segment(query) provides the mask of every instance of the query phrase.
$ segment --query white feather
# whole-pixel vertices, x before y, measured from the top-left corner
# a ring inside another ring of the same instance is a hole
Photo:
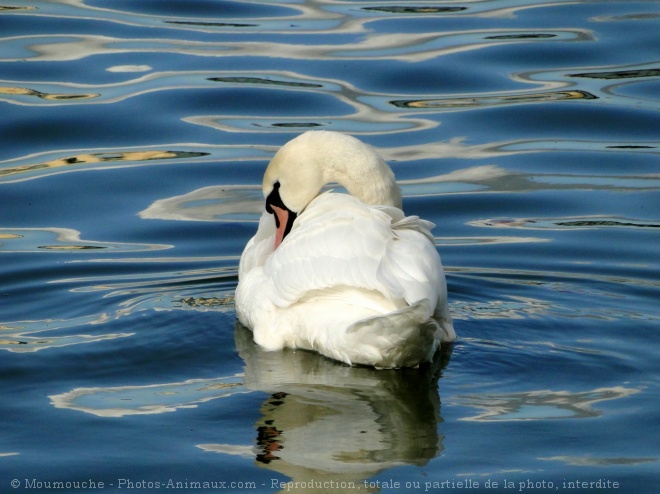
[[[369,205],[350,195],[327,192],[315,197],[298,216],[290,232],[278,248],[274,249],[275,230],[272,216],[264,213],[255,236],[248,243],[241,258],[238,285],[235,298],[237,315],[241,323],[253,330],[256,343],[267,349],[278,350],[286,347],[313,350],[346,363],[388,367],[414,366],[431,359],[441,341],[453,341],[456,337],[447,306],[447,293],[443,268],[430,234],[431,223],[415,217],[406,217],[398,207]]]
[[[363,364],[385,367],[413,366],[431,359],[440,341],[451,341],[456,338],[450,319],[437,321],[432,319],[438,305],[446,305],[445,279],[439,256],[428,236],[427,223],[412,217],[405,218],[399,209],[367,206],[354,197],[342,194],[326,193],[313,200],[294,224],[292,231],[278,249],[273,252],[274,235],[271,218],[266,217],[255,236],[248,244],[241,259],[240,280],[236,295],[236,309],[240,322],[254,330],[256,342],[267,349],[278,350],[287,347],[314,350],[332,358],[351,364]],[[398,221],[393,224],[392,212]]]

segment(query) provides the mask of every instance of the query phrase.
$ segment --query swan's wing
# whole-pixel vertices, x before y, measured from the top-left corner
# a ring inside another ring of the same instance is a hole
[[[341,286],[374,290],[393,300],[405,300],[409,305],[427,298],[431,303],[431,315],[444,284],[444,275],[438,254],[432,242],[428,240],[428,222],[413,218],[404,218],[400,210],[395,216],[396,224],[387,209],[370,207],[350,196],[342,194],[323,194],[313,201],[298,219],[286,240],[270,257],[264,266],[265,277],[274,283],[273,302],[280,307],[287,307],[303,298],[310,292]]]
[[[400,230],[407,229],[416,231],[426,236],[434,244],[434,238],[431,231],[435,226],[435,224],[429,221],[421,219],[417,216],[405,216],[403,212],[399,209],[391,206],[376,206],[376,208],[388,214],[392,219],[392,228],[395,230]]]
[[[423,299],[445,301],[447,296],[445,276],[440,257],[435,246],[435,240],[431,230],[436,226],[432,222],[421,219],[417,216],[407,216],[398,220],[391,226],[399,241],[389,245],[387,254],[384,259],[385,263],[381,266],[380,275],[390,280],[389,285],[396,284],[400,285],[406,294],[406,300],[411,304]]]
[[[434,309],[445,281],[444,274],[438,253],[434,246],[425,235],[416,231],[404,229],[405,230],[395,230],[396,239],[388,244],[377,271],[377,277],[390,291],[394,296],[403,298],[411,305],[423,299],[432,300]]]
[[[255,330],[255,340],[264,347],[273,350],[285,347],[313,349],[333,358],[348,362],[369,363],[385,367],[427,359],[426,352],[434,351],[438,340],[451,341],[455,336],[446,304],[446,286],[439,256],[430,240],[426,222],[397,213],[394,218],[382,209],[371,207],[348,195],[323,194],[313,201],[296,220],[290,233],[277,249],[273,251],[274,239],[271,216],[265,216],[260,230],[248,246],[241,262],[241,279],[236,292],[236,312],[242,323]],[[436,324],[423,325],[433,314],[443,316]]]
[[[377,275],[380,281],[396,296],[401,295],[406,301],[411,306],[424,299],[429,301],[430,312],[426,314],[426,318],[433,315],[442,330],[440,337],[442,341],[448,342],[456,340],[456,335],[448,306],[446,280],[440,257],[434,245],[429,239],[431,235],[424,225],[424,221],[411,217],[403,229],[394,227],[398,240],[390,243],[379,267]]]
[[[431,222],[413,216],[400,218],[392,216],[395,223],[391,226],[399,238],[409,238],[409,243],[396,243],[391,247],[385,259],[390,269],[389,273],[382,265],[381,276],[391,279],[393,283],[401,285],[408,303],[412,304],[423,298],[437,301],[433,315],[442,329],[442,341],[448,342],[456,340],[456,335],[448,306],[448,298],[446,280],[440,257],[435,248],[435,240],[431,231],[435,225]],[[417,256],[412,263],[409,256],[411,251],[417,252]],[[421,236],[425,237],[429,242],[421,241]],[[406,279],[408,283],[406,288]]]
[[[275,224],[272,215],[268,213],[264,210],[260,218],[259,225],[257,232],[249,241],[246,245],[240,259],[239,268],[239,279],[241,279],[249,272],[256,267],[261,266],[265,263],[269,255],[271,255],[274,249]]]
[[[375,276],[378,265],[392,236],[389,216],[365,205],[353,197],[343,194],[323,194],[314,200],[298,218],[286,239],[264,264],[264,276],[273,283],[273,303],[280,307],[287,307],[303,298],[310,292],[337,286],[346,286],[386,292],[386,288],[382,286]]]

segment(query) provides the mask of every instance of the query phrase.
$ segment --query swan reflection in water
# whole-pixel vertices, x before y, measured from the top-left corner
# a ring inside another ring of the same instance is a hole
[[[304,351],[266,352],[254,343],[251,332],[237,323],[235,334],[237,348],[245,363],[245,386],[250,389],[264,391],[270,394],[260,407],[261,417],[256,425],[257,435],[256,461],[258,465],[285,475],[298,482],[339,480],[349,486],[351,481],[364,488],[362,480],[388,468],[404,465],[423,466],[443,450],[443,436],[438,434],[438,424],[441,420],[438,381],[441,370],[449,361],[449,350],[444,348],[431,365],[417,369],[384,370],[362,367],[352,367],[332,361],[315,353]],[[229,453],[232,446],[219,444],[197,445],[204,450]]]
[[[418,369],[378,370],[367,367],[353,367],[333,361],[313,352],[291,350],[268,352],[255,345],[251,332],[237,323],[235,330],[236,347],[245,364],[243,373],[208,379],[191,379],[179,382],[109,387],[83,387],[50,397],[52,405],[60,409],[76,410],[102,417],[118,417],[160,414],[204,406],[214,400],[252,392],[265,392],[267,397],[260,406],[261,415],[255,426],[256,441],[247,439],[241,444],[195,444],[202,451],[252,458],[256,465],[287,476],[293,484],[285,484],[288,492],[298,482],[339,482],[338,487],[354,485],[369,493],[363,481],[388,468],[405,465],[423,466],[443,451],[443,436],[437,433],[441,421],[438,382],[442,370],[449,360],[450,350],[443,347],[432,363]]]

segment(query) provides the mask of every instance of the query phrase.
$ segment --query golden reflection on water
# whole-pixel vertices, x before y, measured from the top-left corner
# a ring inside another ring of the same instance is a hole
[[[467,10],[467,7],[429,7],[431,6],[418,7],[380,6],[375,7],[362,7],[362,10],[373,12],[381,12],[395,14],[444,14],[461,12]]]
[[[586,91],[576,90],[570,91],[562,91],[518,94],[484,97],[450,98],[423,100],[396,100],[391,102],[393,106],[404,108],[433,109],[443,108],[447,109],[452,108],[479,107],[485,106],[490,107],[501,105],[507,105],[525,103],[556,101],[579,99],[598,99],[596,96]]]
[[[37,7],[31,6],[0,6],[0,11],[18,11],[33,10],[37,10]]]
[[[225,76],[221,77],[212,77],[207,80],[211,81],[242,85],[246,84],[269,85],[285,87],[302,88],[324,88],[323,84],[305,82],[281,80],[277,80],[273,78],[252,76]]]
[[[588,72],[571,74],[571,77],[576,77],[600,79],[624,79],[637,78],[660,77],[660,68],[652,68],[650,69],[636,69],[612,71]]]
[[[17,87],[0,87],[0,94],[30,96],[35,96],[42,99],[49,100],[62,100],[85,99],[91,99],[101,96],[97,93],[77,94],[59,94],[55,93],[51,94],[42,92],[27,88]]]
[[[26,165],[22,165],[4,168],[0,168],[0,179],[16,175],[27,174],[47,170],[100,163],[133,162],[164,160],[205,156],[209,153],[199,152],[190,152],[163,150],[141,150],[137,151],[124,151],[97,153],[86,153],[63,157],[48,161]]]
[[[438,123],[426,118],[417,118],[414,112],[401,112],[393,113],[387,102],[397,96],[366,91],[345,81],[337,79],[315,77],[288,71],[276,71],[272,72],[226,72],[221,76],[207,77],[207,81],[220,82],[224,86],[239,87],[248,86],[257,86],[261,89],[303,92],[318,96],[334,98],[336,107],[346,109],[342,115],[307,114],[294,117],[271,115],[262,116],[244,115],[196,115],[184,117],[185,122],[209,127],[228,132],[239,132],[262,133],[266,131],[289,132],[293,129],[303,131],[311,128],[349,131],[359,134],[398,132],[405,130],[421,130],[436,127]]]

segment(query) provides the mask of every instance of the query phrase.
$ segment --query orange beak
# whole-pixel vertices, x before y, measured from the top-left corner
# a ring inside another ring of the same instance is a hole
[[[272,210],[275,217],[276,226],[275,245],[275,249],[277,249],[283,240],[287,232],[287,227],[289,220],[289,209],[284,209],[274,205],[271,205]]]

